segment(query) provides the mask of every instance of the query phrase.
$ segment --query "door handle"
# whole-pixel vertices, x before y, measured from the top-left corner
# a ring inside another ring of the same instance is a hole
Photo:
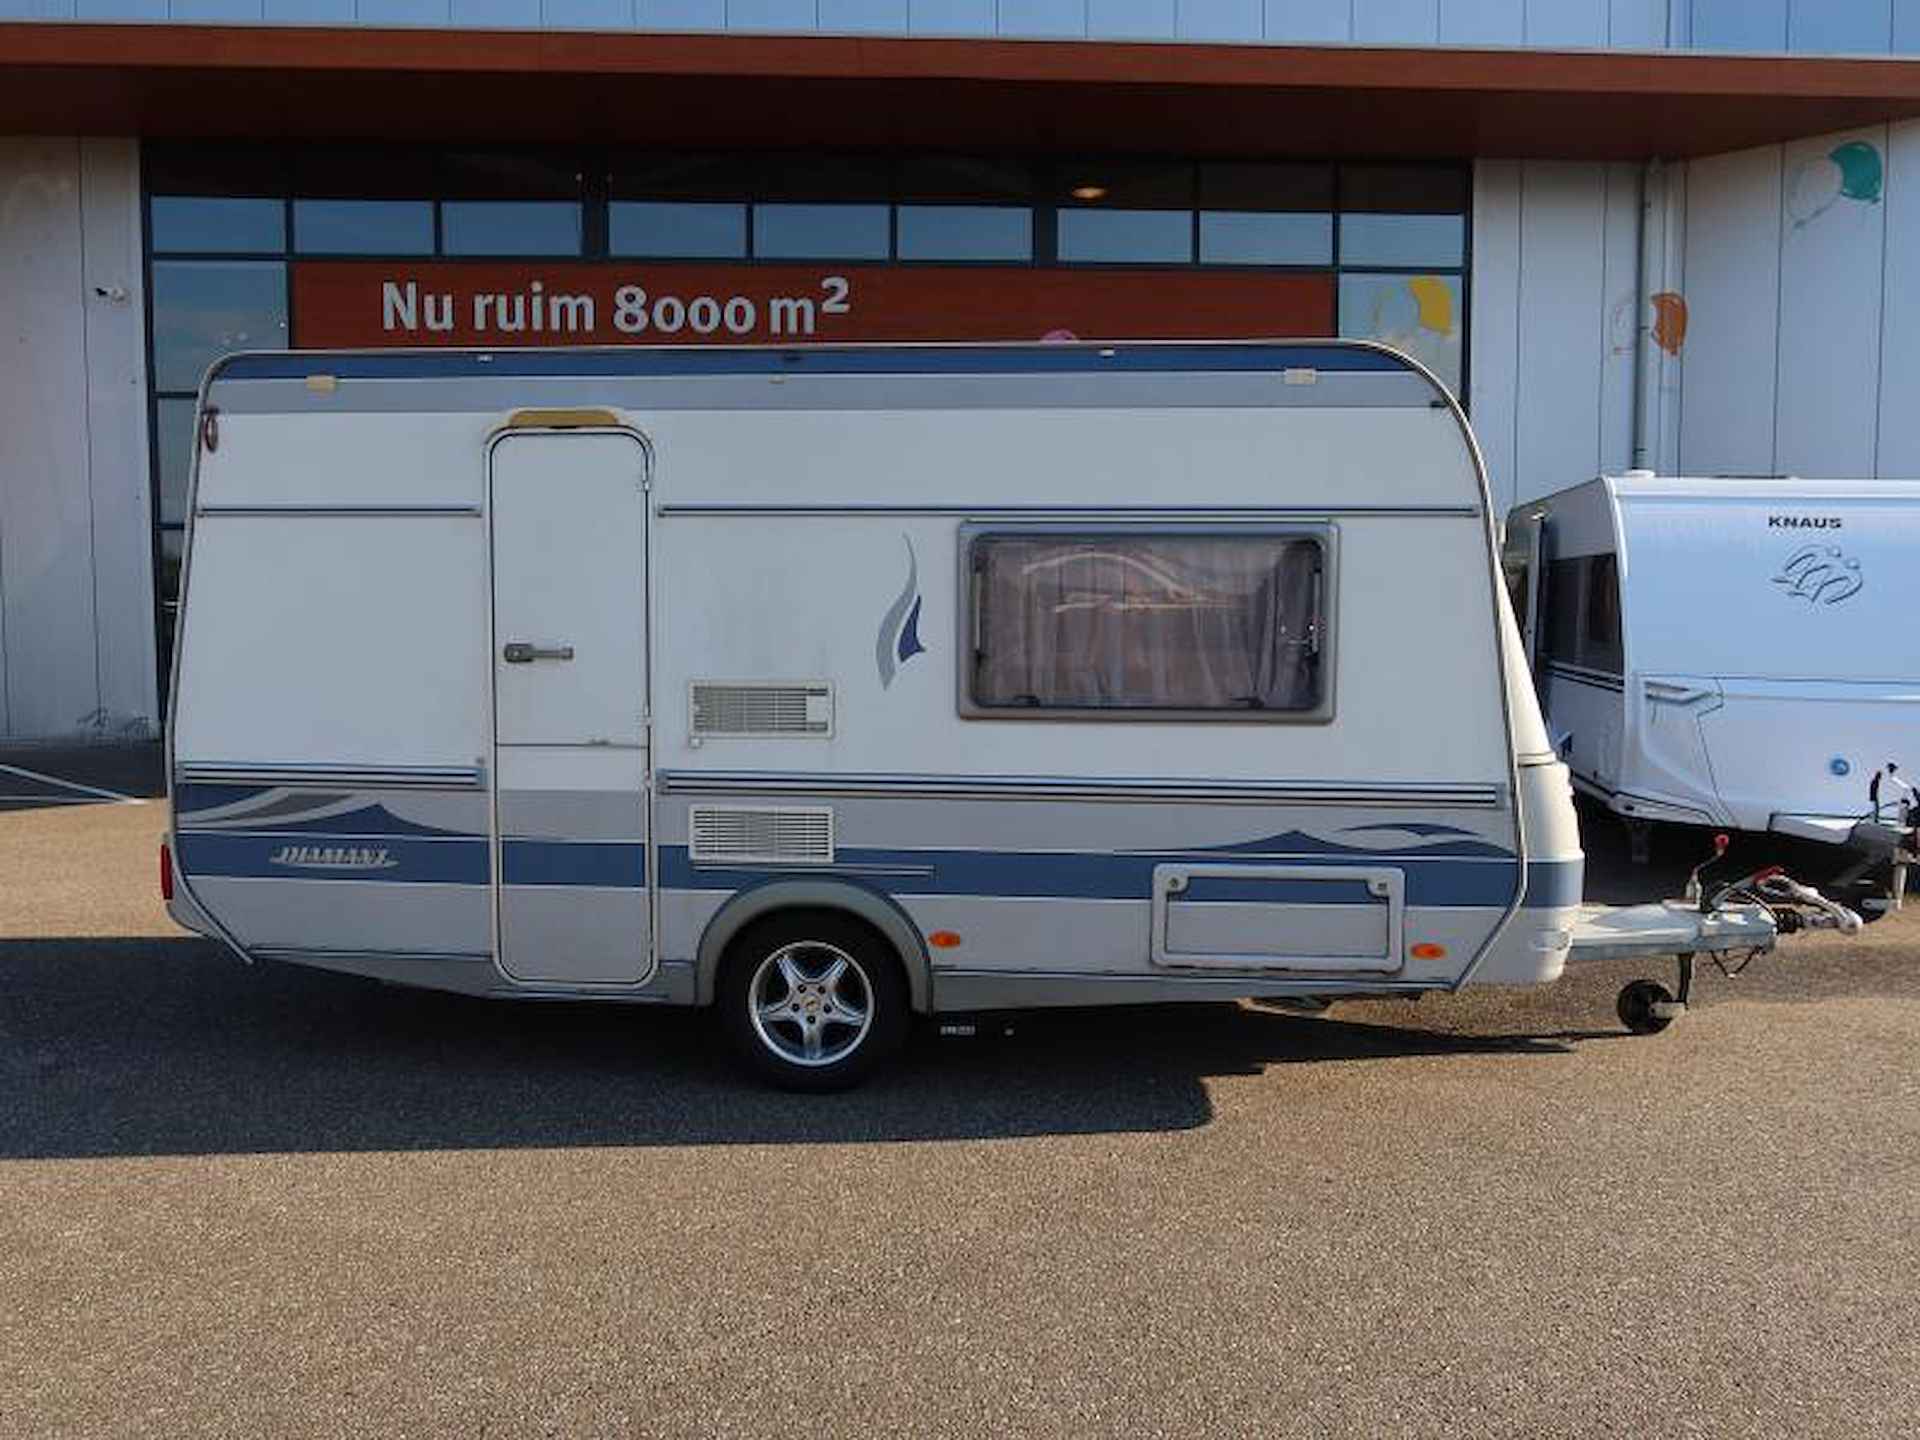
[[[574,658],[574,648],[569,645],[545,647],[526,642],[507,642],[503,647],[502,658],[509,664],[524,664],[539,660],[569,661]]]

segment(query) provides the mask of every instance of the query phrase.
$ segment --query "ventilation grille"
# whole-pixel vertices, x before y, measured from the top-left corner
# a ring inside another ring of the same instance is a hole
[[[691,733],[700,738],[724,737],[831,736],[833,726],[833,688],[825,682],[694,682],[691,687]]]
[[[749,862],[829,864],[835,859],[834,812],[828,807],[735,807],[695,805],[690,810],[690,858],[696,863],[736,863]]]

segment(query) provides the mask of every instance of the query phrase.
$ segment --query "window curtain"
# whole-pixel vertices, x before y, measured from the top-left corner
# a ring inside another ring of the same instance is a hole
[[[1278,537],[987,537],[977,542],[979,603],[975,700],[986,707],[1292,710],[1311,709],[1319,702],[1318,647],[1320,552],[1315,540]]]

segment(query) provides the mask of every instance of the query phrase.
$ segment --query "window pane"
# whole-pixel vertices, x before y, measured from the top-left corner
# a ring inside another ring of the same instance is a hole
[[[1578,560],[1557,560],[1549,564],[1544,612],[1541,618],[1545,624],[1545,654],[1550,661],[1577,664],[1582,571]]]
[[[582,245],[582,207],[579,203],[560,201],[446,201],[442,207],[443,248],[448,255],[578,255]]]
[[[1074,262],[1156,262],[1185,263],[1192,259],[1192,214],[1188,211],[1117,210],[1063,208],[1057,213],[1059,259]]]
[[[1346,338],[1379,340],[1425,363],[1457,396],[1460,384],[1462,303],[1461,280],[1456,276],[1347,274],[1339,277],[1339,334]]]
[[[232,351],[288,347],[284,263],[255,261],[156,261],[152,267],[154,382],[156,390],[197,391],[204,372],[216,357]]]
[[[770,157],[765,163],[758,192],[771,200],[798,202],[855,202],[884,200],[891,193],[887,166],[872,156],[808,153]]]
[[[1582,663],[1591,668],[1615,674],[1622,672],[1623,658],[1620,629],[1619,595],[1616,557],[1612,554],[1601,554],[1579,562],[1587,567],[1584,636]]]
[[[886,259],[889,252],[889,207],[884,204],[759,204],[753,208],[754,246],[756,257],[801,259],[816,258]]]
[[[1340,208],[1347,212],[1364,211],[1406,214],[1466,213],[1470,199],[1467,170],[1456,166],[1346,166],[1340,172]]]
[[[746,254],[746,205],[737,203],[617,201],[610,205],[610,249],[614,255],[680,257],[740,257]]]
[[[980,537],[971,549],[976,596],[972,698],[977,706],[1018,711],[1055,708],[1247,712],[1312,710],[1321,703],[1322,552],[1317,540],[1295,536],[1165,537],[1009,535]]]
[[[1334,169],[1330,165],[1247,163],[1203,163],[1199,173],[1199,203],[1202,208],[1235,211],[1331,212],[1334,208]]]
[[[426,200],[305,199],[294,202],[295,249],[312,254],[381,254],[404,255],[431,254],[433,249],[433,204]]]
[[[1200,258],[1203,264],[1328,265],[1332,262],[1332,216],[1324,214],[1207,211],[1200,215]]]
[[[990,157],[935,155],[910,157],[901,164],[896,193],[905,201],[930,201],[1027,202],[1035,195],[1035,179],[1031,168],[1023,162]]]
[[[436,158],[437,189],[444,198],[467,200],[536,200],[579,201],[583,196],[583,174],[578,156],[573,153],[501,150],[442,152]]]
[[[608,179],[612,199],[743,200],[761,188],[763,166],[753,157],[723,153],[650,152],[617,157]]]
[[[1102,205],[1120,209],[1147,210],[1185,210],[1194,207],[1194,167],[1182,162],[1132,162],[1103,157],[1093,157],[1066,162],[1058,167],[1058,198],[1061,204]]]
[[[897,213],[899,258],[921,259],[1026,261],[1032,258],[1032,211],[1024,208],[994,206],[942,205],[901,205]]]
[[[410,200],[433,196],[442,189],[436,158],[430,149],[388,145],[300,146],[291,153],[292,193],[298,197],[351,200],[385,199]]]
[[[287,190],[286,154],[276,146],[240,143],[170,142],[157,140],[140,146],[148,186],[152,194],[176,196],[282,196]]]
[[[152,248],[157,252],[197,251],[236,253],[278,253],[285,249],[284,203],[277,198],[197,197],[155,195],[151,201]]]
[[[156,446],[158,454],[160,500],[159,521],[164,524],[180,524],[186,520],[188,486],[193,446],[193,428],[197,401],[191,399],[168,398],[157,401],[157,425]]]
[[[1464,263],[1465,218],[1458,215],[1343,214],[1340,223],[1340,256],[1342,265],[1456,267]]]

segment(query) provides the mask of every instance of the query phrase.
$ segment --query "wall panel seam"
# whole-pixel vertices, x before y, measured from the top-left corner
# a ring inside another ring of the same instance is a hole
[[[95,707],[92,719],[96,730],[103,729],[104,688],[102,670],[100,579],[98,520],[100,498],[96,491],[95,429],[93,407],[94,356],[92,327],[97,307],[92,302],[87,194],[90,175],[90,159],[86,140],[75,137],[75,155],[77,235],[80,259],[81,419],[84,441],[81,451],[85,467],[88,508],[89,571]]]
[[[1880,129],[1885,171],[1880,208],[1881,234],[1878,298],[1878,332],[1875,359],[1876,366],[1874,420],[1872,447],[1872,476],[1877,479],[1881,476],[1882,444],[1884,431],[1885,381],[1887,362],[1886,350],[1889,321],[1887,306],[1888,251],[1892,240],[1890,221],[1893,145],[1892,124]],[[1889,6],[1890,18],[1894,7]]]
[[[1786,145],[1777,146],[1777,190],[1778,218],[1776,232],[1776,282],[1774,356],[1772,383],[1772,440],[1769,474],[1780,474],[1780,424],[1782,397],[1781,376],[1784,354],[1785,306],[1785,244],[1788,220]]]
[[[1522,482],[1521,429],[1526,383],[1524,344],[1526,280],[1527,184],[1530,167],[1529,162],[1521,161],[1518,166],[1515,213],[1515,259],[1513,348],[1515,381],[1512,420],[1513,437],[1512,448],[1513,483],[1516,500]]]

